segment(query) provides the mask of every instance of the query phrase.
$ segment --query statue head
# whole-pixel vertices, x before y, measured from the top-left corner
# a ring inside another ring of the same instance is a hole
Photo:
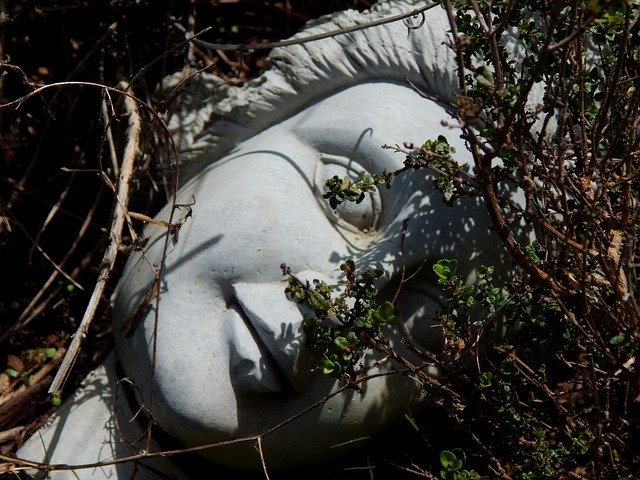
[[[379,282],[382,297],[395,295],[401,273],[421,271],[402,286],[397,302],[404,323],[387,331],[395,348],[403,348],[398,331],[405,327],[410,338],[425,347],[437,348],[442,335],[434,319],[441,295],[430,265],[442,258],[456,258],[463,274],[471,276],[481,263],[500,261],[499,241],[491,234],[487,215],[478,198],[463,198],[452,208],[443,203],[427,171],[409,171],[394,179],[390,189],[380,188],[359,204],[332,209],[321,194],[325,180],[335,175],[352,177],[402,168],[404,156],[382,146],[411,142],[417,145],[443,134],[456,151],[455,158],[462,166],[472,163],[450,108],[456,90],[454,54],[447,45],[448,22],[442,8],[427,10],[424,25],[412,30],[401,21],[273,51],[266,72],[243,87],[228,86],[208,73],[192,77],[170,124],[180,152],[182,177],[190,178],[179,190],[174,211],[170,204],[158,213],[157,220],[182,225],[177,230],[149,224],[144,233],[150,239],[143,252],[132,252],[114,298],[116,350],[126,373],[138,386],[141,400],[162,429],[187,446],[206,444],[257,434],[292,419],[263,438],[264,455],[269,468],[285,468],[325,459],[341,451],[331,446],[385,429],[421,398],[422,386],[408,375],[390,374],[402,367],[369,351],[362,359],[370,374],[386,373],[322,401],[342,386],[337,379],[304,369],[305,341],[301,326],[305,313],[284,294],[287,282],[279,266],[285,262],[300,281],[320,279],[334,285],[343,277],[338,267],[347,258],[353,259],[357,268],[376,268],[385,271]],[[297,35],[303,37],[415,9],[411,1],[383,2],[367,13],[347,12],[318,20]],[[258,468],[260,459],[251,443],[201,452],[205,458],[235,468]],[[179,82],[176,75],[167,81],[167,86]]]

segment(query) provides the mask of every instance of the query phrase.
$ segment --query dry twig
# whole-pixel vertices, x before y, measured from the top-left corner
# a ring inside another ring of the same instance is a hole
[[[61,390],[79,353],[82,343],[86,336],[114,266],[121,240],[122,231],[126,218],[135,161],[139,148],[141,124],[136,100],[130,96],[125,96],[123,104],[129,118],[128,138],[123,157],[117,188],[111,228],[110,229],[110,241],[104,255],[99,276],[81,322],[73,337],[67,353],[49,389],[49,394]],[[129,85],[121,81],[119,88],[124,91],[128,91]]]

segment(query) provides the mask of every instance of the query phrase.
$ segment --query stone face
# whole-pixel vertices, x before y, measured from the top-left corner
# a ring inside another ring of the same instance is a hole
[[[284,261],[300,280],[321,279],[335,285],[341,278],[340,263],[350,257],[359,269],[374,267],[385,271],[379,286],[393,291],[402,268],[410,272],[423,265],[421,273],[404,286],[398,302],[409,335],[424,347],[438,348],[442,337],[432,321],[441,297],[430,264],[442,258],[457,258],[462,274],[471,277],[482,262],[506,263],[479,199],[462,198],[453,209],[445,205],[433,186],[433,177],[425,171],[409,171],[395,179],[391,189],[380,188],[361,203],[332,210],[321,196],[324,181],[334,175],[353,177],[401,168],[405,157],[381,145],[419,144],[443,134],[456,150],[455,160],[468,167],[472,162],[448,105],[456,89],[453,56],[446,44],[448,25],[444,12],[437,7],[427,11],[424,27],[410,31],[401,21],[303,45],[273,50],[267,71],[243,88],[221,85],[219,80],[205,74],[196,78],[183,96],[170,123],[183,161],[181,178],[191,178],[178,192],[177,210],[167,205],[155,218],[170,223],[184,222],[176,232],[150,224],[143,233],[150,239],[144,252],[133,252],[112,300],[117,358],[140,392],[136,400],[146,408],[162,430],[187,447],[255,436],[269,430],[262,443],[267,468],[288,468],[326,460],[342,451],[331,446],[384,430],[397,421],[408,406],[419,402],[421,386],[407,376],[387,375],[366,382],[359,391],[348,389],[322,402],[342,386],[334,379],[307,371],[301,310],[285,296],[286,282],[279,267]],[[112,449],[118,444],[107,426],[88,431],[93,418],[101,425],[110,420],[108,403],[91,403],[80,395],[60,417],[75,422],[88,443],[104,441]],[[423,2],[396,1],[379,3],[370,13],[347,12],[317,21],[298,35],[304,36],[364,22],[419,7]],[[260,470],[261,466],[254,440],[199,452],[202,458],[231,468]],[[372,374],[393,372],[400,367],[369,353],[362,360]],[[49,445],[63,462],[74,460],[67,434]],[[398,329],[388,330],[392,343],[402,350]],[[426,100],[413,86],[442,101]],[[180,75],[165,80],[166,89],[177,83]],[[106,383],[104,397],[112,395],[113,385]],[[34,454],[33,442],[22,452]],[[157,303],[152,293],[157,286],[160,295]]]
[[[146,252],[131,256],[113,304],[118,357],[146,400],[152,396],[151,365],[155,348],[155,391],[148,407],[161,428],[189,446],[258,434],[293,416],[341,386],[333,379],[298,368],[297,356],[304,347],[301,312],[284,294],[286,283],[278,266],[284,262],[305,279],[326,278],[333,285],[340,279],[339,265],[345,258],[353,258],[357,266],[382,268],[386,273],[380,287],[398,275],[404,261],[408,269],[443,258],[457,258],[468,274],[486,252],[494,251],[498,241],[490,235],[486,216],[477,199],[466,199],[454,210],[442,203],[425,171],[409,172],[395,180],[392,189],[382,188],[359,206],[363,211],[332,212],[320,193],[327,177],[397,170],[405,156],[380,147],[385,143],[422,142],[443,133],[448,136],[462,165],[470,161],[458,131],[441,126],[453,120],[442,106],[425,100],[408,86],[380,81],[360,83],[320,99],[299,113],[239,144],[233,152],[212,164],[180,190],[177,204],[192,203],[192,215],[173,238],[155,226],[145,232],[151,239]],[[288,467],[330,456],[331,445],[380,430],[400,417],[407,406],[416,402],[421,388],[410,378],[395,376],[368,381],[362,394],[350,391],[334,397],[321,406],[264,438],[267,463],[275,467]],[[149,265],[159,265],[167,247],[158,308],[151,304],[135,330],[122,332],[122,325],[138,307],[149,290],[155,274]],[[412,322],[430,323],[437,307],[435,285],[419,280],[407,286],[423,310]],[[237,454],[212,450],[202,454],[232,467],[248,467],[251,447]],[[399,247],[403,221],[408,224],[402,254]],[[388,372],[399,365],[384,364],[370,373]],[[170,205],[158,214],[157,219],[169,222]],[[405,316],[411,311],[399,304]]]

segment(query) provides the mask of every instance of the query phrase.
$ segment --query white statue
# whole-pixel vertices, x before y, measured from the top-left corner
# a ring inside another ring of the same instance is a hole
[[[417,145],[443,134],[456,151],[455,158],[461,165],[472,163],[450,109],[457,88],[453,52],[447,44],[449,26],[443,9],[436,7],[425,12],[425,25],[411,30],[401,21],[273,51],[267,71],[244,87],[229,87],[207,73],[192,79],[170,124],[183,159],[182,172],[192,179],[179,190],[177,204],[189,205],[192,213],[176,232],[150,224],[143,234],[151,238],[144,252],[132,252],[113,300],[117,359],[140,393],[135,400],[148,410],[162,430],[185,446],[203,445],[260,434],[302,412],[342,386],[336,379],[305,369],[305,340],[301,328],[303,313],[285,294],[286,280],[279,267],[284,261],[299,280],[319,278],[335,285],[342,276],[338,265],[351,257],[358,268],[375,267],[385,271],[379,285],[393,297],[401,269],[414,273],[424,263],[421,273],[404,285],[397,303],[410,336],[424,346],[437,348],[442,339],[434,319],[441,295],[430,265],[441,258],[457,258],[462,273],[471,276],[480,264],[500,262],[499,240],[490,231],[486,212],[477,198],[463,198],[452,208],[445,206],[427,171],[409,171],[394,179],[391,189],[381,188],[358,205],[344,205],[333,212],[322,195],[324,181],[334,175],[356,177],[365,172],[393,171],[403,166],[404,156],[381,146],[413,142]],[[331,446],[380,431],[397,422],[407,407],[420,401],[422,386],[408,375],[380,376],[335,396],[263,437],[261,444],[267,469],[282,469],[322,461],[345,451]],[[76,400],[65,406],[55,422],[23,447],[19,456],[41,462],[46,447],[51,462],[75,464],[126,454],[126,444],[111,423],[130,414],[138,407],[128,404],[113,414],[115,362],[112,358],[90,378]],[[382,2],[366,13],[348,11],[318,20],[297,35],[303,37],[406,12],[424,3],[404,1]],[[233,468],[260,470],[262,461],[253,441],[197,452],[203,459]],[[127,477],[134,468],[127,464],[75,471],[79,478]],[[402,367],[369,352],[362,360],[371,374],[391,372]],[[189,210],[182,206],[170,219],[171,205],[157,214],[157,220],[176,223]],[[183,477],[172,460],[162,459],[153,467]],[[153,285],[167,247],[159,288],[160,302],[155,304]],[[96,444],[87,457],[77,458],[74,444]],[[105,387],[93,404],[87,398],[97,384]],[[402,349],[397,328],[388,332],[396,348]],[[138,413],[139,431],[144,430],[145,414]],[[141,468],[138,478],[157,478]],[[165,87],[177,84],[180,76],[168,78]],[[429,101],[417,89],[438,100]]]

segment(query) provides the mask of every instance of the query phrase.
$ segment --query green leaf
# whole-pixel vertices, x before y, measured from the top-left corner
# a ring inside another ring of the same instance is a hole
[[[325,358],[325,359],[320,360],[322,361],[320,362],[323,374],[328,375],[333,374],[339,366],[335,363],[330,360]]]
[[[57,349],[53,347],[49,347],[49,348],[44,349],[44,353],[47,359],[52,359],[56,356],[57,350]]]
[[[55,392],[51,397],[50,401],[53,406],[58,407],[61,405],[62,401],[61,396],[59,392]]]
[[[457,267],[457,261],[454,259],[442,259],[435,263],[432,267],[439,279],[444,281],[452,279],[455,274]]]
[[[618,345],[624,342],[626,337],[625,336],[624,334],[619,334],[617,335],[616,335],[609,340],[610,345]]]
[[[381,304],[377,310],[377,312],[380,322],[387,324],[392,324],[397,322],[399,318],[399,311],[390,301],[386,301]]]
[[[340,268],[341,270],[348,274],[356,272],[355,271],[355,263],[353,260],[349,259],[341,263]]]
[[[452,469],[454,464],[455,465],[458,461],[458,460],[454,453],[450,451],[446,450],[445,450],[440,453],[440,462],[442,466],[446,469]]]
[[[480,375],[479,380],[480,386],[483,388],[488,388],[492,386],[492,373],[490,372],[484,372]]]
[[[466,462],[466,455],[463,449],[459,448],[456,448],[452,451],[460,463],[459,467],[456,468],[461,468]]]
[[[349,342],[345,337],[339,336],[334,339],[334,342],[336,346],[342,350],[348,350],[350,345],[349,346]]]
[[[19,377],[20,373],[17,371],[11,368],[8,368],[3,372],[7,375],[12,378],[16,378]]]
[[[309,303],[311,307],[315,310],[321,310],[323,307],[325,303],[325,297],[321,294],[317,292],[311,292],[309,296]]]

